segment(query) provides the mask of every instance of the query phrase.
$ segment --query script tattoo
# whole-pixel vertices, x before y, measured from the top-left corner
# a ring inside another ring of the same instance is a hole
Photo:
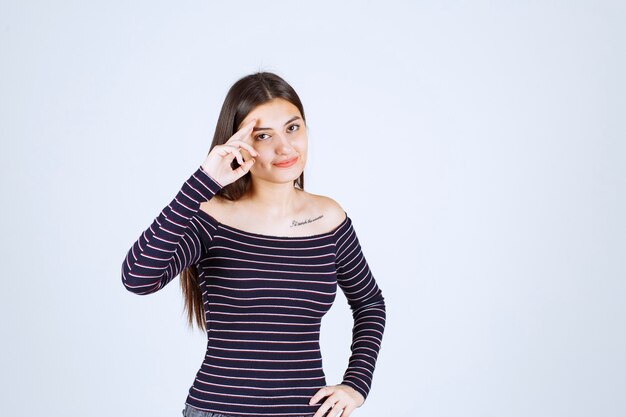
[[[295,220],[292,221],[292,225],[290,227],[303,225],[304,224],[310,223],[323,217],[323,215],[321,215],[313,219],[307,219],[306,221],[300,222],[299,222]]]

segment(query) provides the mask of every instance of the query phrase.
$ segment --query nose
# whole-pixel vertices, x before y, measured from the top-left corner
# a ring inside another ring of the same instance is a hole
[[[278,153],[288,155],[293,154],[295,149],[288,138],[286,134],[280,134],[278,135],[280,139],[277,143],[277,151]]]

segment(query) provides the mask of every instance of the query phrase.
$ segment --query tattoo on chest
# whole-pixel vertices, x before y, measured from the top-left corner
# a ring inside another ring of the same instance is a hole
[[[292,221],[292,223],[291,227],[296,226],[300,226],[306,224],[311,223],[314,221],[318,220],[324,216],[322,215],[319,216],[313,219],[308,219],[302,222],[299,222],[295,220]]]

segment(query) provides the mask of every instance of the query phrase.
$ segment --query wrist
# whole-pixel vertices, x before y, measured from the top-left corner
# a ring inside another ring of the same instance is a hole
[[[206,175],[218,185],[222,188],[224,187],[224,185],[216,179],[213,175],[209,174],[205,168],[201,165],[200,167],[201,169],[205,174]]]

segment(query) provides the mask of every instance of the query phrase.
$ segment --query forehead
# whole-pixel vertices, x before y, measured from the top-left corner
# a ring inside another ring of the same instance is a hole
[[[283,126],[284,122],[294,116],[301,116],[300,112],[297,107],[288,101],[280,98],[276,98],[254,108],[245,118],[240,125],[244,125],[253,118],[257,118],[257,124],[265,126],[274,125],[277,127]]]

